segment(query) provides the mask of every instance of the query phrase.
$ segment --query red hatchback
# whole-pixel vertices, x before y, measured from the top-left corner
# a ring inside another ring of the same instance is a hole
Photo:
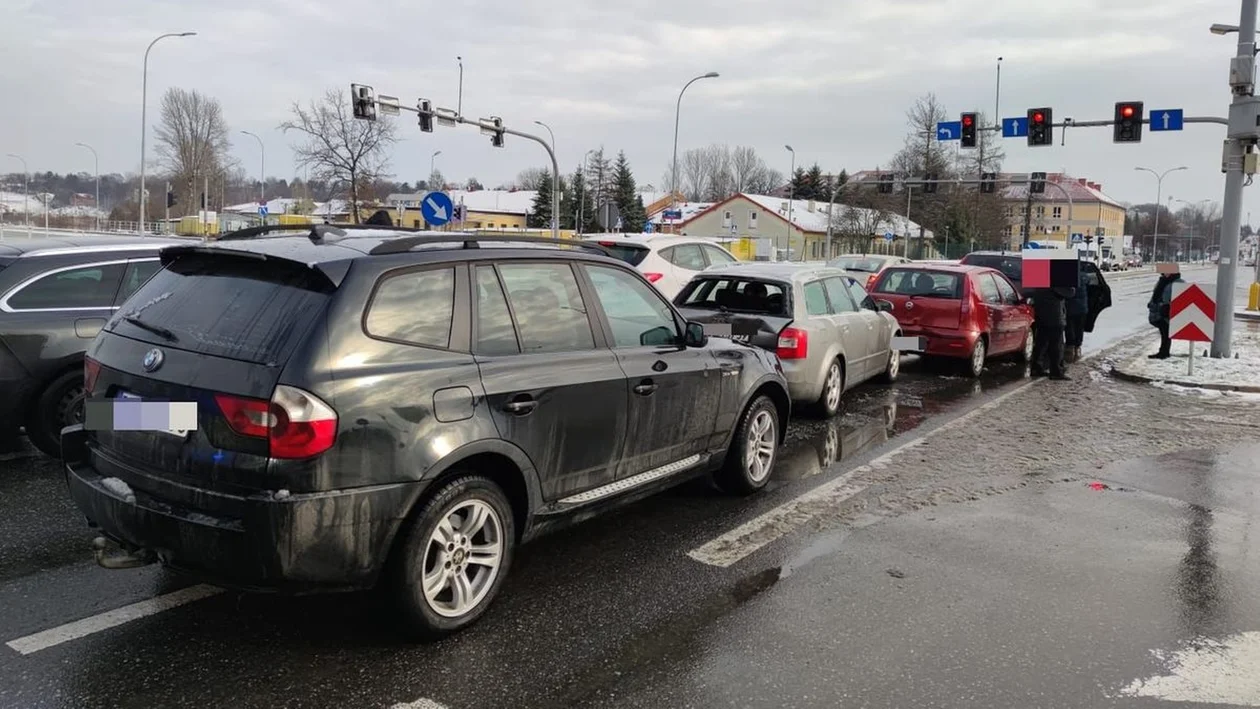
[[[964,265],[906,264],[886,268],[869,293],[877,302],[883,301],[892,306],[881,306],[896,317],[905,337],[920,337],[924,356],[960,359],[967,363],[966,371],[973,376],[980,376],[987,358],[1017,353],[1024,361],[1031,359],[1033,344],[1032,326],[1034,313],[1006,276],[992,268]]]

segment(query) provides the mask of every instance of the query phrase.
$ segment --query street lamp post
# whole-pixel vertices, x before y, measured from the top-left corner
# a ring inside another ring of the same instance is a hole
[[[96,216],[95,220],[96,230],[100,231],[100,186],[99,161],[96,150],[89,145],[79,142],[74,145],[90,150],[94,157],[95,187],[95,205]]]
[[[145,164],[146,156],[147,110],[147,68],[149,53],[153,46],[159,41],[168,37],[185,37],[195,35],[196,32],[165,33],[152,40],[146,49],[143,62],[142,89],[142,123],[141,146],[139,205],[139,231],[143,235],[146,212],[146,197],[145,182],[146,168]]]
[[[432,178],[435,173],[435,159],[442,154],[442,150],[436,150],[431,155],[430,168],[429,181],[432,181]],[[440,189],[440,187],[436,187],[432,185],[429,185],[429,190]]]
[[[794,199],[794,176],[795,152],[791,145],[784,145],[785,149],[791,153],[791,166],[789,172],[789,197],[787,227],[787,248],[788,260],[790,261],[792,226]],[[801,260],[805,259],[802,248]]]
[[[559,205],[559,200],[558,200],[560,188],[558,174],[553,174],[552,179],[553,201],[553,205]],[[551,143],[551,148],[554,154],[555,148],[555,138],[554,133],[549,125],[536,119],[534,123],[546,129],[550,137]],[[558,233],[558,207],[553,207],[551,218],[551,226],[553,233]]]
[[[584,206],[589,190],[586,180],[585,174],[589,163],[589,156],[598,151],[591,149],[586,152],[583,158],[582,165],[583,190],[581,194],[575,194],[575,198],[578,203],[578,209],[577,218],[575,226],[576,231],[579,236],[583,233],[585,216],[584,211]]]
[[[1173,200],[1174,201],[1185,205],[1193,210],[1193,219],[1196,224],[1202,216],[1202,207],[1214,200],[1208,199],[1204,199],[1195,201],[1191,201],[1180,199]],[[1189,249],[1192,253],[1195,236],[1194,233],[1194,225],[1192,224],[1190,236],[1190,245]],[[1209,234],[1203,234],[1204,246],[1203,252],[1206,253],[1207,245]]]
[[[241,133],[252,137],[256,139],[260,148],[260,199],[259,203],[260,209],[266,204],[265,195],[265,147],[261,138],[256,134],[242,129]]]
[[[24,158],[16,154],[9,153],[7,156],[18,160],[23,163],[24,184],[23,188],[24,194],[23,208],[24,214],[24,218],[28,234],[28,239],[31,235],[29,212],[29,169]]]
[[[1157,258],[1158,232],[1160,210],[1162,207],[1162,181],[1169,173],[1179,171],[1188,170],[1187,166],[1182,166],[1165,170],[1162,174],[1150,168],[1142,167],[1134,167],[1135,171],[1142,171],[1149,172],[1157,178],[1157,195],[1156,206],[1153,229],[1152,246],[1152,257]]]
[[[459,71],[459,75],[457,101],[457,115],[462,115],[462,96],[463,78],[464,70],[462,62],[462,56],[457,56],[457,59]]]
[[[674,135],[672,164],[671,171],[671,206],[676,205],[677,183],[677,153],[681,100],[686,90],[695,82],[702,79],[719,77],[718,72],[708,72],[708,73],[695,77],[688,81],[680,92],[676,104],[675,130]]]

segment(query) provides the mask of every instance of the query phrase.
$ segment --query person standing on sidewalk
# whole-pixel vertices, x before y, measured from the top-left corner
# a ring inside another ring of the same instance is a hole
[[[1087,317],[1089,312],[1089,302],[1087,276],[1083,261],[1078,266],[1078,280],[1075,294],[1066,300],[1065,362],[1074,363],[1080,359]]]
[[[1147,357],[1151,359],[1166,359],[1171,356],[1170,321],[1170,310],[1174,283],[1183,282],[1179,271],[1174,271],[1170,273],[1162,273],[1155,285],[1148,306],[1148,321],[1158,329],[1161,340],[1158,352]]]
[[[1075,295],[1076,288],[1042,288],[1030,292],[1034,314],[1034,327],[1035,335],[1032,367],[1034,376],[1041,376],[1048,374],[1050,379],[1060,381],[1070,380],[1065,371],[1064,353],[1065,339],[1065,329],[1067,321],[1065,301]]]

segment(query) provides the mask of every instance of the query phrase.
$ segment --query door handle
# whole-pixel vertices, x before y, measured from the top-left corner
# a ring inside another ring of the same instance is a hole
[[[636,394],[643,396],[649,396],[657,390],[658,386],[649,379],[645,379],[640,383],[632,388]]]
[[[511,401],[503,405],[503,411],[517,415],[524,415],[533,411],[537,407],[538,402],[530,397],[517,400]]]

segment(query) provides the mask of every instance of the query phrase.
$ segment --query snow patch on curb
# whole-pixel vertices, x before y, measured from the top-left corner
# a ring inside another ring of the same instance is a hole
[[[1193,343],[1196,353],[1193,375],[1188,374],[1188,343],[1173,341],[1173,357],[1162,360],[1150,359],[1143,355],[1115,366],[1116,372],[1123,376],[1155,382],[1171,383],[1184,387],[1205,387],[1211,389],[1236,388],[1242,391],[1260,392],[1260,328],[1250,326],[1237,329],[1234,333],[1233,351],[1235,359],[1215,359],[1199,356],[1210,347],[1205,343]]]

